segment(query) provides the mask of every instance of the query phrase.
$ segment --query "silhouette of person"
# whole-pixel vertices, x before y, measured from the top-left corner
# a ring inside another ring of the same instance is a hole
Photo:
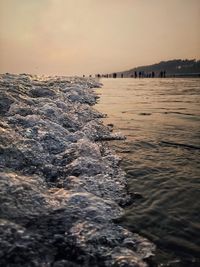
[[[137,71],[135,71],[135,78],[137,78]]]

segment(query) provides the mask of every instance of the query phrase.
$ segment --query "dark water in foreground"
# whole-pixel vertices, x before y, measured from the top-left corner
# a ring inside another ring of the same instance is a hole
[[[112,123],[127,137],[126,141],[113,142],[113,146],[123,159],[122,165],[127,173],[130,192],[135,193],[135,202],[127,208],[125,214],[120,223],[145,236],[156,243],[159,248],[155,259],[159,266],[181,267],[186,266],[200,266],[200,79],[168,79],[104,79],[100,81],[105,85],[97,91],[101,96],[99,103],[95,108],[108,115],[104,123]]]

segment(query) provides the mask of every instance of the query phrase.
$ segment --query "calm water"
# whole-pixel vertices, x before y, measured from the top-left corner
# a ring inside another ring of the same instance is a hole
[[[113,142],[113,146],[123,159],[122,166],[126,170],[129,183],[129,189],[135,196],[135,202],[127,208],[124,216],[119,222],[126,226],[130,229],[146,236],[157,244],[158,249],[155,259],[159,266],[185,267],[200,266],[200,79],[165,79],[104,79],[100,81],[105,85],[97,92],[102,96],[95,108],[108,115],[104,123],[111,123],[127,137],[126,141]]]

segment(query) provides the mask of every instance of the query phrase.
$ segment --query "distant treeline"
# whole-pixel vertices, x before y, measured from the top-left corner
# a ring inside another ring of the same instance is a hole
[[[96,77],[118,78],[150,78],[159,77],[163,78],[168,77],[200,77],[200,60],[187,60],[175,59],[177,60],[163,61],[162,62],[155,64],[146,66],[142,66],[131,69],[126,71],[110,73],[108,74],[96,74]]]

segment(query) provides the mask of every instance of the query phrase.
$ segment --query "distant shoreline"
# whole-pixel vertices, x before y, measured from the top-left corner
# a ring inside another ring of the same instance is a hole
[[[172,74],[166,75],[165,79],[166,78],[200,78],[200,73],[192,73],[190,74]],[[128,78],[135,79],[135,77],[128,76],[118,77],[118,76],[115,78]],[[162,78],[160,77],[153,77],[155,78],[149,77],[142,77],[138,79],[149,78],[155,79],[158,78]],[[114,78],[112,77],[100,76],[102,77],[98,77],[101,78]]]
[[[171,77],[178,78],[184,78],[184,77],[188,78],[192,77],[192,78],[196,77],[199,78],[200,76],[200,60],[196,60],[194,59],[190,60],[186,59],[185,60],[177,59],[173,59],[175,60],[163,61],[155,64],[143,66],[136,67],[128,70],[119,71],[115,71],[111,73],[96,74],[97,77],[102,76],[100,77],[111,78],[164,78],[173,78]]]

